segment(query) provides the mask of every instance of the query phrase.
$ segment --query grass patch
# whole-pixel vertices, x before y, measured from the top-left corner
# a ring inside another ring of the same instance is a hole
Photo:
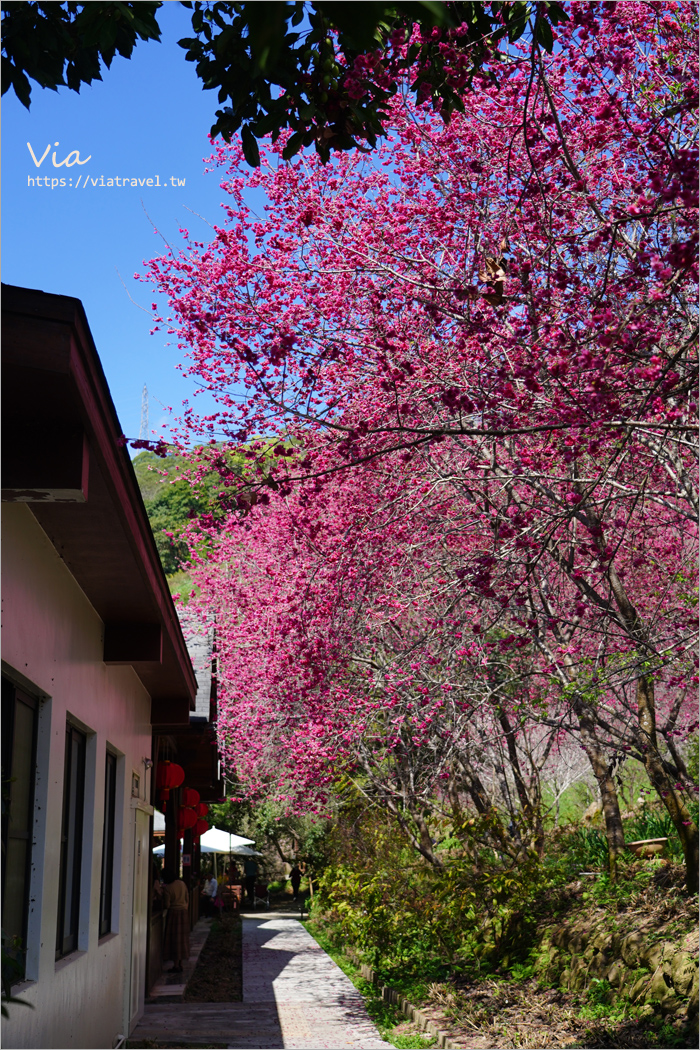
[[[416,1032],[412,1034],[404,1034],[395,1028],[390,1035],[384,1037],[397,1048],[405,1048],[405,1050],[418,1050],[423,1047],[433,1047],[436,1045],[434,1039],[426,1034]]]

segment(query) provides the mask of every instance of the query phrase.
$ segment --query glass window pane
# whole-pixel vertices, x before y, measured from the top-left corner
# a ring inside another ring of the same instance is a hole
[[[100,902],[100,935],[106,934],[111,928],[114,846],[115,808],[116,774],[117,759],[114,755],[107,752],[105,766],[105,797],[102,857],[101,893]]]
[[[36,724],[38,705],[36,700],[16,687],[9,679],[3,676],[2,681],[3,816],[2,823],[2,924],[6,947],[19,965],[13,980],[20,980],[24,971],[28,912],[35,770]]]
[[[29,832],[31,828],[33,788],[34,742],[34,728],[35,714],[34,710],[18,698],[15,711],[14,749],[12,767],[12,775],[14,779],[12,786],[12,802],[10,810],[10,835],[15,831]]]
[[[7,843],[6,864],[6,875],[4,889],[4,903],[2,923],[3,933],[10,938],[18,937],[22,940],[25,934],[25,904],[28,888],[27,883],[28,867],[27,863],[28,853],[28,843],[25,839],[10,838]]]
[[[79,916],[80,884],[85,756],[85,737],[77,730],[68,725],[66,743],[66,762],[64,776],[64,801],[61,870],[59,890],[59,923],[57,933],[57,956],[64,955],[77,947]]]

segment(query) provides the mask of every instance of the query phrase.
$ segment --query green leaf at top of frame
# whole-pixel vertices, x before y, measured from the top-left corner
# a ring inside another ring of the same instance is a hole
[[[284,160],[288,160],[298,153],[303,144],[304,132],[298,131],[292,134],[286,144],[282,153],[282,157]]]
[[[537,40],[550,55],[552,53],[554,44],[554,38],[552,30],[548,22],[543,20],[542,18],[538,18],[535,27],[535,36]]]
[[[549,21],[554,25],[571,20],[560,3],[556,2],[545,3],[546,15]]]
[[[256,139],[248,125],[244,125],[241,129],[241,137],[244,156],[248,164],[252,167],[260,167],[260,156],[258,144]]]

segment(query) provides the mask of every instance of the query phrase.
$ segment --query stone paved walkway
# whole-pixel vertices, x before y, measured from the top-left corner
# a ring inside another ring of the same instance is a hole
[[[281,1046],[290,1050],[377,1050],[391,1045],[382,1041],[367,1014],[362,997],[350,981],[297,920],[281,916],[264,920],[244,918],[243,961],[243,997],[246,1004],[275,1004],[282,1035]]]
[[[391,1045],[381,1040],[365,1009],[363,999],[349,980],[306,931],[299,921],[284,914],[266,913],[243,916],[243,1002],[202,1004],[188,1003],[147,1004],[143,1018],[130,1036],[134,1040],[192,1041],[201,1040],[225,1043],[233,1050],[381,1050]]]

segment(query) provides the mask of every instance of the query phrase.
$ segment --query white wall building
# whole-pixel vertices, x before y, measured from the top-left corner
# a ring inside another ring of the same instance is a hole
[[[3,934],[22,970],[12,992],[34,1008],[10,1004],[2,1039],[4,1047],[113,1047],[120,1035],[127,1035],[143,1010],[148,935],[152,733],[161,725],[188,725],[197,685],[116,416],[81,304],[74,299],[9,287],[3,294],[2,708],[3,712]]]

